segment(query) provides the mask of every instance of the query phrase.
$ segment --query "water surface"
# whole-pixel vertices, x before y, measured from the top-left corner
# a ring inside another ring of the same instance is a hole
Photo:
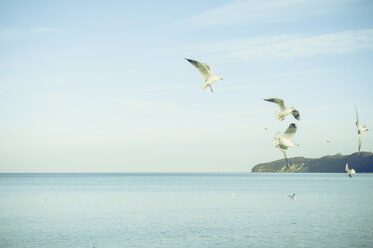
[[[0,247],[61,247],[188,247],[198,248],[207,247],[370,247],[373,243],[373,174],[357,174],[351,179],[343,174],[259,174],[237,173],[135,173],[101,174],[0,174]],[[294,201],[287,196],[293,192],[297,194],[298,199]]]

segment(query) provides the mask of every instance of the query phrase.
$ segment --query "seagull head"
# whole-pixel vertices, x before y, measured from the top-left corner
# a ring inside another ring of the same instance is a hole
[[[222,80],[224,79],[220,76],[218,76],[220,80]]]

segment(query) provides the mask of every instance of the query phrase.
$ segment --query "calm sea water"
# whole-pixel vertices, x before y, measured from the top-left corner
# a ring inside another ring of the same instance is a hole
[[[373,174],[357,174],[351,179],[343,174],[294,174],[184,173],[176,174],[162,173],[152,174],[0,174],[0,247],[57,247],[61,248],[68,247],[194,247],[198,248],[214,247],[373,247]],[[298,200],[291,200],[287,195],[297,193]]]

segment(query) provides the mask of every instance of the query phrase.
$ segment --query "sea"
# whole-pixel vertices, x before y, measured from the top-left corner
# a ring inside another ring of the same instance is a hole
[[[248,173],[110,173],[4,174],[0,175],[0,248],[88,247],[86,248],[142,247],[198,248],[271,247],[373,247],[373,174],[357,174],[350,178],[342,173],[309,174],[285,173],[274,174]],[[295,192],[296,200],[289,198]]]

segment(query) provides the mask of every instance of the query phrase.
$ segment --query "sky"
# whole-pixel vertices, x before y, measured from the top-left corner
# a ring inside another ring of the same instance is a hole
[[[314,158],[338,153],[347,154],[357,152],[357,135],[354,105],[358,107],[360,122],[373,129],[373,0],[257,0],[227,1],[221,0],[191,1],[34,1],[2,0],[0,4],[0,172],[249,172],[255,164],[283,159],[283,154],[273,146],[272,139],[277,132],[284,132],[290,123],[296,123],[298,129],[292,140],[300,146],[288,149],[288,157],[300,156]],[[208,63],[214,73],[225,78],[215,84],[213,94],[207,89],[202,92],[203,77],[184,57]],[[283,121],[276,120],[274,113],[280,109],[274,104],[262,100],[269,97],[283,98],[287,106],[297,108],[302,116],[300,122],[289,116]],[[368,131],[362,138],[362,151],[373,151],[373,134]]]

